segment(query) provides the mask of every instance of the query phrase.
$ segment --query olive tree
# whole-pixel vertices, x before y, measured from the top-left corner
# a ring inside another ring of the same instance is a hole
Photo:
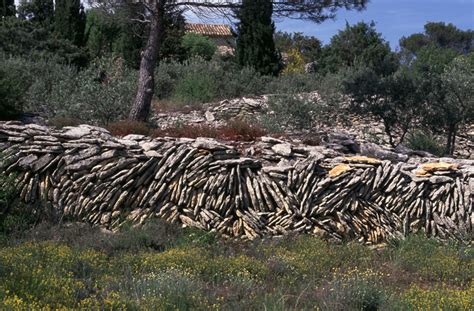
[[[437,122],[436,124],[445,129],[446,135],[446,152],[451,155],[454,153],[456,137],[461,126],[474,122],[474,52],[467,56],[460,56],[454,59],[445,69],[440,78],[441,86],[445,94],[443,102],[435,101],[435,105],[431,108],[434,116],[433,120]]]

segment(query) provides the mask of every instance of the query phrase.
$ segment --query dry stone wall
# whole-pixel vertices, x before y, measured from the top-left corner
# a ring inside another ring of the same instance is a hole
[[[359,156],[346,157],[315,147],[305,147],[270,138],[263,138],[255,144],[264,147],[254,151],[252,157],[243,157],[234,146],[208,139],[182,139],[162,138],[154,139],[137,135],[130,135],[121,139],[113,137],[104,129],[85,125],[59,130],[36,125],[24,125],[13,122],[0,123],[0,148],[3,160],[2,171],[15,177],[22,201],[32,204],[50,204],[60,213],[75,219],[112,228],[119,226],[125,221],[137,223],[156,217],[190,226],[218,232],[225,236],[252,239],[298,232],[311,234],[335,240],[353,239],[367,243],[379,243],[389,238],[419,231],[441,238],[464,238],[472,236],[474,195],[474,162],[469,160],[444,162],[413,159],[404,162],[394,162]]]

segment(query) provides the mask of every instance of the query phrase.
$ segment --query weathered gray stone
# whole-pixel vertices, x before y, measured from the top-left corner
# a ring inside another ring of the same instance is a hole
[[[266,235],[278,235],[291,232],[319,234],[335,240],[352,239],[367,243],[376,243],[405,234],[411,230],[423,230],[439,238],[457,238],[473,231],[474,196],[473,162],[454,159],[440,159],[446,162],[459,164],[459,168],[425,173],[419,171],[420,163],[431,162],[428,166],[440,166],[439,159],[411,159],[410,163],[383,161],[358,157],[341,156],[326,146],[305,146],[300,142],[287,142],[283,140],[263,139],[249,148],[254,148],[252,157],[242,157],[237,150],[244,148],[227,145],[212,139],[185,139],[134,137],[118,140],[97,128],[85,126],[78,127],[91,133],[84,135],[71,128],[61,131],[47,128],[37,129],[27,128],[33,134],[25,134],[22,124],[0,122],[0,144],[5,151],[6,173],[15,175],[21,199],[29,203],[46,199],[58,212],[102,226],[115,227],[125,218],[139,224],[151,217],[158,217],[230,236],[252,239]],[[342,163],[346,167],[341,175],[329,177],[328,171]],[[69,138],[63,134],[72,131],[76,133]],[[340,145],[342,152],[347,152],[347,146]]]
[[[271,147],[272,150],[277,154],[281,156],[288,157],[290,157],[292,154],[292,149],[291,145],[287,143],[282,143],[284,144],[276,144]]]

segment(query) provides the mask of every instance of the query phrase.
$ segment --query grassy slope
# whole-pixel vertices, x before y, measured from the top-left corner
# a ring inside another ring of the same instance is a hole
[[[387,248],[374,250],[359,244],[333,245],[309,236],[289,237],[279,240],[248,242],[222,241],[212,234],[188,229],[183,230],[156,221],[140,229],[127,229],[114,235],[79,225],[56,226],[40,225],[25,233],[4,237],[0,251],[0,309],[81,308],[85,309],[176,310],[222,309],[229,310],[299,310],[303,309],[344,310],[426,310],[430,309],[467,310],[474,308],[474,252],[472,247],[442,244],[416,235],[404,241],[390,243]]]

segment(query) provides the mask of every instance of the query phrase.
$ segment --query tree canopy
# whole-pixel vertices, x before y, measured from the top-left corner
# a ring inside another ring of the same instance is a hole
[[[346,28],[331,38],[330,44],[324,47],[322,59],[319,71],[324,73],[331,72],[336,72],[340,69],[346,67],[351,67],[360,64],[371,67],[375,70],[376,73],[384,75],[389,74],[396,70],[398,63],[396,56],[391,50],[388,42],[383,39],[381,34],[376,31],[374,22],[369,23],[360,22],[354,25],[346,24]]]
[[[264,75],[277,75],[281,68],[279,57],[276,51],[273,38],[275,27],[272,20],[273,8],[270,0],[242,0],[242,7],[238,10],[236,15],[239,21],[237,28],[237,45],[236,52],[238,61],[241,66],[253,67],[255,70]]]

